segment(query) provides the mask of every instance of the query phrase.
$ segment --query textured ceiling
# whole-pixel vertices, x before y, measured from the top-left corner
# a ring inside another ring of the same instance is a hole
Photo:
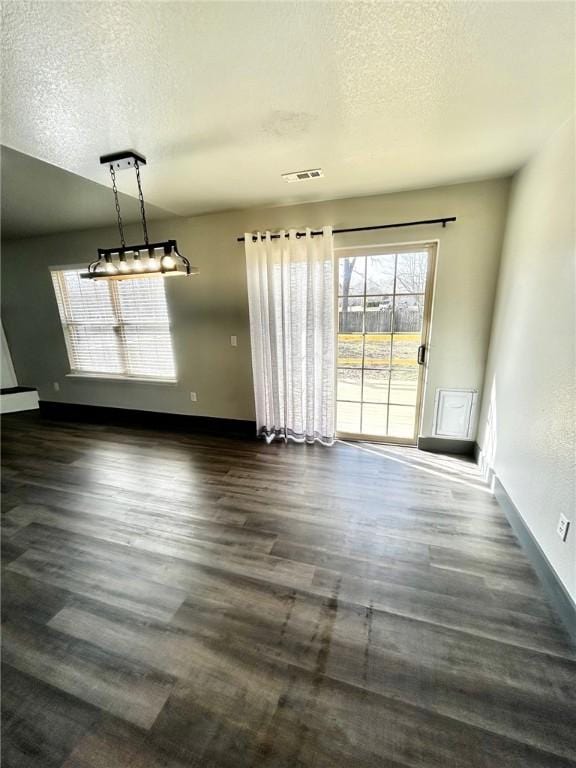
[[[505,174],[517,169],[573,109],[574,5],[568,2],[383,2],[379,3],[317,2],[136,2],[13,2],[2,3],[3,93],[3,144],[92,180],[107,184],[106,171],[98,165],[98,155],[132,146],[147,155],[149,163],[143,175],[146,198],[162,208],[183,214],[237,207],[369,194]],[[319,166],[324,169],[325,178],[291,186],[280,180],[280,173]],[[120,175],[120,188],[132,194],[133,174]]]

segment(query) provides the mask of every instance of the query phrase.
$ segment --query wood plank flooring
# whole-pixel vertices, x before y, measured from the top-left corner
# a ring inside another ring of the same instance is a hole
[[[338,444],[333,448],[272,444],[239,439],[47,421],[32,412],[3,418],[3,714],[2,767],[9,768],[563,768],[576,765],[576,652],[548,604],[506,520],[471,463],[400,448]]]

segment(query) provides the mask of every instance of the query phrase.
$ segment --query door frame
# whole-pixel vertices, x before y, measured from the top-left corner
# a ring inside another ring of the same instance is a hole
[[[410,252],[425,245],[429,252],[429,258],[425,289],[421,338],[421,343],[425,345],[425,363],[418,366],[419,370],[417,389],[416,409],[414,423],[414,432],[412,438],[407,438],[367,435],[359,433],[336,432],[336,438],[347,441],[359,441],[397,445],[416,446],[421,427],[430,349],[429,344],[439,244],[439,239],[427,240],[410,241],[398,243],[362,244],[334,248],[334,258],[335,262],[334,277],[335,335],[335,387],[337,387],[339,319],[338,312],[338,304],[339,268],[340,260],[355,251],[361,256],[368,256],[374,250],[380,253],[391,253]],[[337,424],[337,392],[335,392],[335,424]]]

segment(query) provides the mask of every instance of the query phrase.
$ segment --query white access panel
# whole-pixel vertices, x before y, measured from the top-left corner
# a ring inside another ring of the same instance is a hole
[[[433,435],[439,437],[459,439],[472,439],[474,435],[475,412],[478,392],[474,390],[460,389],[437,389],[436,393]]]

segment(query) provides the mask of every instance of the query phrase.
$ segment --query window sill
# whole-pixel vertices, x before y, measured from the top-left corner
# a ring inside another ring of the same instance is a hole
[[[177,379],[166,379],[150,377],[139,377],[117,376],[110,374],[71,373],[69,373],[64,376],[73,379],[95,381],[104,381],[130,383],[143,383],[161,385],[169,385],[173,386],[178,384]]]

